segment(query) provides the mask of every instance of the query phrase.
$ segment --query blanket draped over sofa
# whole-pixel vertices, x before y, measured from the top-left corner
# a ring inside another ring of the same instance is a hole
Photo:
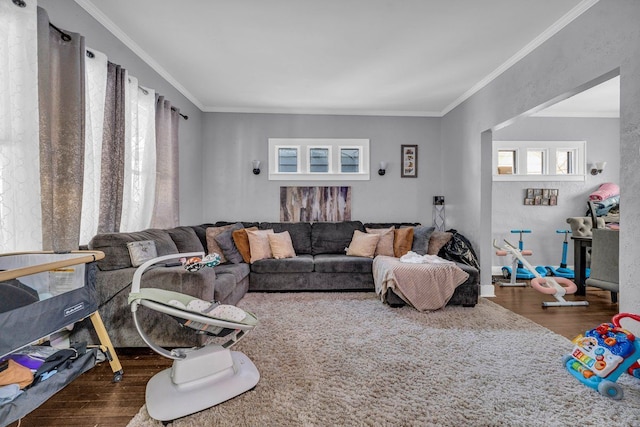
[[[349,247],[356,231],[363,233],[374,229],[415,227],[417,232],[419,224],[396,223],[366,224],[359,221],[348,221],[336,223],[323,223],[233,222],[222,221],[194,226],[182,226],[167,230],[152,229],[135,232],[107,233],[94,236],[87,247],[105,252],[105,258],[98,262],[96,282],[100,314],[115,347],[146,347],[135,327],[127,300],[133,275],[136,269],[132,264],[127,242],[153,241],[158,256],[191,252],[209,253],[212,247],[223,248],[214,244],[212,236],[217,233],[216,242],[224,247],[221,253],[229,260],[213,268],[204,268],[195,272],[188,272],[181,266],[161,265],[145,273],[142,280],[142,286],[171,290],[209,301],[215,300],[225,304],[236,305],[247,291],[263,292],[304,291],[374,291],[373,257],[346,255],[345,248]],[[233,254],[227,250],[242,250],[240,243],[228,245],[230,236],[237,237],[232,231],[242,230],[263,230],[267,233],[288,233],[295,256],[277,259],[272,256],[264,256],[246,263],[247,255]],[[193,346],[202,342],[203,337],[197,337],[166,316],[151,310],[138,314],[139,320],[153,341],[164,347]],[[477,303],[479,273],[476,268],[457,262],[458,266],[468,274],[467,280],[455,288],[448,304],[471,306]],[[413,241],[408,243],[408,250],[417,245],[425,254],[429,243],[429,229],[423,227],[422,234],[416,232]],[[98,343],[89,326],[74,329],[72,339]],[[385,300],[393,305],[404,305],[405,301],[389,290]],[[446,250],[438,244],[435,250],[446,259]]]
[[[469,278],[469,274],[452,262],[424,263],[415,263],[403,262],[397,258],[386,256],[377,256],[373,262],[373,274],[376,292],[384,303],[388,290],[392,290],[395,294],[418,310],[423,311],[436,310],[445,306],[454,293],[456,288]]]

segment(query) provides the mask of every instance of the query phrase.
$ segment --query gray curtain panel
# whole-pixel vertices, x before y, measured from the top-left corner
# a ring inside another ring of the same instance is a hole
[[[126,70],[119,65],[108,62],[106,97],[102,152],[100,202],[99,214],[98,233],[119,232],[123,199],[124,162],[125,158],[125,84]]]
[[[84,156],[85,107],[84,86],[84,68],[85,42],[81,35],[65,31],[70,37],[70,41],[63,39],[61,33],[49,25],[49,19],[45,10],[38,7],[38,62],[41,192],[42,198],[43,250],[64,251],[78,249],[79,242],[82,199]]]
[[[156,184],[154,209],[151,224],[151,228],[171,228],[179,225],[179,189],[178,168],[179,124],[180,114],[179,109],[172,107],[170,102],[162,96],[158,96],[156,104]]]

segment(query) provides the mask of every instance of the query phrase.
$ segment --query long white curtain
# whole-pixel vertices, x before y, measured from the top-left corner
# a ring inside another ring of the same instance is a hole
[[[140,87],[137,79],[129,74],[125,94],[125,157],[123,203],[120,231],[137,231],[150,227],[154,206],[156,179],[156,144],[155,121],[155,91],[151,89]]]
[[[37,31],[37,1],[28,1],[25,7],[19,7],[10,1],[0,1],[0,252],[7,252],[25,250],[38,250],[42,248],[42,221],[39,164],[39,141]]]
[[[99,219],[101,176],[101,161],[107,78],[107,59],[106,55],[93,49],[89,48],[90,53],[85,60],[86,87],[85,96],[85,148],[84,181],[80,237],[80,244],[87,244],[92,237],[97,233]]]

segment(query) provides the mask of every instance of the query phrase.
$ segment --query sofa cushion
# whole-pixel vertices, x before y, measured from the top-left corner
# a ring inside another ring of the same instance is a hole
[[[377,245],[381,235],[373,233],[365,233],[355,230],[351,241],[346,250],[346,256],[355,256],[373,258],[376,250]]]
[[[232,231],[232,237],[235,245],[242,257],[245,263],[249,263],[251,256],[249,239],[247,234],[247,230],[257,230],[257,227],[251,227]]]
[[[267,234],[273,234],[273,230],[269,229],[270,230],[248,230],[247,233],[249,241],[251,259],[250,259],[251,263],[264,259],[273,258],[270,244]]]
[[[224,263],[228,262],[224,254],[222,249],[215,239],[219,235],[226,231],[231,230],[242,228],[241,225],[231,224],[229,225],[208,227],[206,230],[207,252],[209,254],[216,253],[220,255],[221,259],[220,263]]]
[[[367,233],[378,234],[381,236],[377,244],[374,256],[381,255],[389,256],[393,257],[394,255],[393,245],[394,241],[394,230],[393,226],[388,228],[381,229],[371,228],[366,228]]]
[[[413,237],[413,227],[402,227],[404,228],[394,229],[394,256],[399,258],[405,254],[412,249]]]
[[[238,223],[240,223],[244,228],[257,227],[259,226],[259,223],[257,222],[238,221],[234,222],[222,221],[218,221],[215,223],[215,227],[220,227],[230,225],[234,225]]]
[[[238,282],[242,281],[245,277],[249,275],[250,271],[249,265],[244,263],[238,264],[220,264],[213,268],[217,276],[221,274],[231,274],[235,277],[235,281]]]
[[[402,222],[400,223],[366,223],[364,224],[365,228],[377,229],[394,227],[392,228],[411,227],[421,225],[420,223],[414,223]]]
[[[158,256],[178,253],[177,247],[171,237],[165,230],[154,229],[142,230],[144,231],[125,233],[104,233],[94,236],[88,244],[88,248],[92,250],[98,250],[104,252],[105,256],[102,260],[96,261],[99,269],[105,271],[132,267],[131,260],[127,246],[127,243],[135,241],[151,240],[155,241],[156,248]]]
[[[198,237],[202,245],[204,251],[208,250],[207,249],[207,241],[206,232],[207,228],[215,226],[213,224],[209,223],[204,223],[204,224],[192,226],[191,227],[194,231]]]
[[[418,226],[414,227],[413,236],[412,251],[421,255],[427,254],[427,252],[431,235],[435,229],[434,227]]]
[[[312,255],[327,254],[344,254],[352,239],[355,229],[364,232],[366,231],[361,221],[347,221],[343,222],[321,222],[313,223],[311,228],[312,232]]]
[[[232,235],[233,231],[240,229],[242,226],[241,224],[231,225],[231,228],[221,233],[214,237],[215,242],[218,244],[222,251],[226,260],[235,264],[243,262],[242,256],[236,247]]]
[[[291,258],[296,256],[296,255],[289,232],[288,231],[284,231],[279,233],[271,233],[267,235],[268,237],[273,256],[273,258],[278,259]]]
[[[314,256],[303,254],[293,258],[277,259],[263,259],[251,264],[251,271],[254,273],[309,273],[314,271]]]
[[[358,257],[335,254],[322,254],[314,257],[314,271],[320,273],[372,273],[372,267],[373,259],[366,257]]]
[[[288,231],[290,235],[294,250],[298,255],[303,254],[312,254],[312,244],[311,240],[312,232],[312,227],[310,222],[296,222],[292,223],[282,222],[261,222],[259,228],[262,229],[272,229],[276,234],[284,231]]]
[[[168,229],[167,232],[175,243],[179,253],[196,252],[204,252],[204,248],[194,229],[192,227],[184,226],[180,226],[170,229]]]
[[[453,235],[451,232],[435,231],[431,234],[428,247],[427,254],[432,255],[437,255],[440,251],[451,239]]]

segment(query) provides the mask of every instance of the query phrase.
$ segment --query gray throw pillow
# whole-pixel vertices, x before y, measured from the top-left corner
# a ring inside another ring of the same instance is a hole
[[[434,227],[420,226],[415,226],[414,229],[414,234],[412,246],[412,251],[418,254],[422,255],[426,255],[427,253],[429,242],[431,235],[435,229]]]
[[[234,264],[238,264],[244,262],[241,254],[238,250],[233,240],[232,233],[236,230],[243,228],[242,224],[237,224],[230,229],[216,236],[214,239],[218,244],[222,250],[226,260]]]

